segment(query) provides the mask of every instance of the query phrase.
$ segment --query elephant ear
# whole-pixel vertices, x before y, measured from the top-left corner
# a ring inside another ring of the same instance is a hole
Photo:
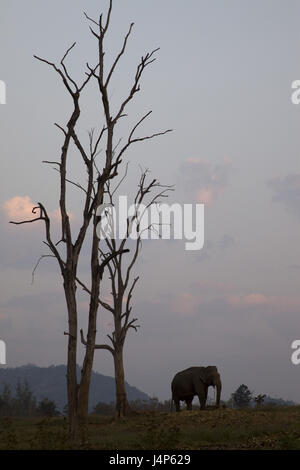
[[[198,374],[201,381],[205,383],[207,378],[207,372],[205,367],[200,367],[198,372],[200,373]]]

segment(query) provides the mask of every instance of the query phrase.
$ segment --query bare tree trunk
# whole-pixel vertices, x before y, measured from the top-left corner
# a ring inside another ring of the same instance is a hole
[[[94,356],[96,336],[97,315],[98,311],[101,273],[99,265],[99,240],[96,231],[99,216],[94,216],[94,226],[93,241],[91,255],[91,263],[92,283],[90,300],[88,328],[87,339],[87,343],[85,355],[81,373],[81,378],[79,388],[79,404],[78,408],[79,418],[79,424],[82,430],[83,437],[85,436],[87,428],[89,393]],[[102,202],[104,188],[98,183],[99,188],[98,193],[99,202]]]
[[[115,376],[116,392],[116,406],[115,417],[120,418],[124,417],[129,412],[130,408],[127,399],[125,384],[125,379],[123,359],[123,347],[119,347],[115,352],[114,357]]]
[[[81,435],[84,439],[86,438],[87,428],[88,406],[89,400],[89,394],[91,378],[93,362],[94,354],[94,349],[91,345],[86,348],[86,352],[82,368],[81,377],[78,396],[78,423],[81,431]]]
[[[94,306],[93,312],[93,316],[94,320],[89,323],[89,329],[87,339],[87,343],[85,355],[81,373],[81,378],[79,387],[78,400],[78,419],[80,428],[82,432],[82,436],[85,437],[86,436],[87,424],[88,412],[89,394],[92,371],[94,355],[95,345],[96,329],[96,319],[97,311]]]
[[[64,286],[66,302],[67,302],[69,327],[68,338],[68,350],[67,373],[67,383],[68,405],[69,427],[70,436],[74,441],[77,437],[78,433],[78,389],[76,369],[77,365],[77,318],[76,295],[76,288],[75,283],[68,274],[65,277]]]

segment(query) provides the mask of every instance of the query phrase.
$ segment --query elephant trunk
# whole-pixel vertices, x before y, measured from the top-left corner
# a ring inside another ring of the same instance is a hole
[[[221,381],[216,384],[217,393],[216,400],[216,407],[219,407],[220,406],[220,402],[221,392],[222,386]]]

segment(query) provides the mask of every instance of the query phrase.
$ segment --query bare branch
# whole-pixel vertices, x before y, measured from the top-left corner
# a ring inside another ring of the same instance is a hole
[[[131,250],[127,249],[121,249],[117,251],[116,251],[105,257],[104,261],[102,262],[99,268],[100,273],[100,279],[102,279],[103,274],[105,266],[108,265],[111,260],[116,257],[125,253],[127,253]]]
[[[55,258],[55,255],[45,254],[46,255],[41,255],[36,264],[34,267],[33,271],[32,272],[32,278],[31,285],[35,284],[34,283],[34,280],[35,272],[38,267],[41,260],[47,257],[50,257]]]
[[[80,189],[87,195],[88,193],[88,191],[78,183],[75,182],[67,178],[65,178],[65,181],[75,186]],[[57,171],[60,173],[60,172],[61,171],[56,168],[53,169]],[[51,162],[46,162],[49,163]]]
[[[90,168],[91,162],[88,157],[80,141],[79,140],[75,131],[73,127],[70,132],[73,140],[81,155],[87,167]]]
[[[87,75],[87,77],[85,81],[83,81],[82,85],[79,87],[78,92],[80,93],[89,81],[92,76],[95,76],[95,73],[99,66],[99,63],[93,68],[88,67],[90,71],[90,74],[86,73]]]
[[[135,322],[139,320],[135,318],[131,320],[128,324],[125,329],[125,334],[127,333],[130,328],[136,329],[135,330],[136,332],[138,327],[139,329],[140,325],[134,325]]]
[[[114,313],[114,309],[108,304],[107,303],[100,300],[99,301],[102,307],[104,307],[104,308],[112,313]]]
[[[25,221],[16,222],[14,221],[10,221],[9,223],[17,225],[20,225],[34,222],[40,220],[46,220],[42,217],[39,217],[37,218]]]
[[[75,47],[76,43],[77,42],[74,42],[71,47],[67,50],[60,62],[63,68],[65,75],[68,79],[74,86],[76,91],[78,91],[78,87],[76,83],[70,76],[68,72],[64,63],[64,61],[67,56],[71,50]]]
[[[73,96],[74,96],[74,92],[70,86],[65,75],[64,74],[60,69],[58,69],[56,65],[47,60],[34,55],[34,58],[49,65],[54,68],[54,69],[61,77],[65,86],[70,94]]]
[[[139,83],[142,75],[146,67],[152,63],[155,59],[150,60],[153,56],[159,49],[160,48],[158,48],[149,53],[148,53],[144,56],[142,56],[141,60],[137,67],[134,83],[127,98],[123,101],[113,121],[114,125],[123,114],[124,109],[127,105],[132,99],[137,92],[141,90],[140,89]]]
[[[96,349],[108,350],[113,355],[115,354],[114,350],[111,346],[104,344],[100,345],[96,345],[96,344],[93,346],[95,350]],[[88,344],[84,337],[82,328],[80,331],[81,341],[83,345],[87,346]]]
[[[60,129],[64,134],[66,137],[67,133],[66,132],[63,128],[63,127],[56,123],[53,124]]]
[[[112,0],[110,0],[110,3],[107,15],[107,18],[106,23],[104,28],[103,29],[102,22],[102,13],[100,16],[99,22],[100,30],[103,35],[105,34],[108,28],[110,20],[112,9]]]
[[[50,164],[57,165],[60,167],[61,163],[60,162],[52,161],[42,161],[42,163]]]
[[[84,13],[84,16],[90,21],[96,25],[98,27],[99,27],[99,23],[94,20],[87,15],[85,11]]]
[[[136,130],[140,125],[152,112],[153,111],[150,111],[144,115],[135,125],[131,131],[129,135],[128,140],[124,147],[122,148],[117,157],[117,163],[123,154],[128,148],[128,147],[134,143],[146,140],[149,140],[156,137],[167,134],[168,133],[173,131],[172,129],[168,129],[168,130],[152,134],[153,135],[132,139],[133,136]]]
[[[110,196],[111,196],[111,201],[112,199],[112,198],[115,193],[121,185],[125,178],[126,178],[128,170],[129,162],[126,163],[125,172],[123,176],[119,182],[116,187],[113,191]]]
[[[123,46],[120,52],[116,58],[112,66],[108,75],[104,86],[107,87],[108,85],[115,68],[119,61],[121,57],[124,53],[125,51],[128,38],[134,25],[134,23],[131,23],[130,26],[129,30],[125,37],[123,44]]]
[[[63,70],[59,69],[55,64],[47,60],[35,55],[34,56],[36,59],[51,66],[61,77],[66,88],[73,98],[76,97],[78,98],[80,93],[86,85],[90,79],[95,73],[100,64],[98,64],[93,68],[88,67],[90,71],[87,78],[83,82],[81,86],[78,86],[76,82],[70,76],[64,63],[65,60],[70,51],[75,47],[76,43],[73,43],[71,47],[68,48],[63,57],[60,63],[63,69]],[[75,89],[75,91],[71,88],[70,83],[72,84]]]
[[[130,302],[132,297],[132,293],[136,284],[139,279],[139,277],[136,277],[133,282],[128,294],[126,305],[126,313],[129,312],[130,312]]]

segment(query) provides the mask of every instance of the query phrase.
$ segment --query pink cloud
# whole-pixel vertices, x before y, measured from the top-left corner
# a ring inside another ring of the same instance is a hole
[[[281,314],[285,312],[295,312],[300,310],[300,296],[293,297],[280,295],[267,295],[260,292],[254,292],[246,294],[226,294],[226,290],[232,290],[231,286],[219,284],[214,285],[210,283],[206,287],[206,291],[193,293],[187,292],[182,292],[173,297],[172,302],[172,309],[178,313],[184,315],[193,315],[198,314],[200,306],[217,300],[219,304],[223,303],[228,305],[235,309],[246,310],[259,310],[262,312]]]
[[[213,201],[214,197],[214,193],[212,188],[207,187],[203,187],[198,191],[196,193],[196,201],[200,203],[205,203],[203,204],[210,205]]]
[[[272,311],[292,311],[299,310],[300,306],[300,297],[280,296],[271,296],[265,295],[261,293],[253,293],[245,295],[233,295],[227,297],[227,303],[235,307],[245,308],[248,307],[268,307],[272,309]]]
[[[103,301],[108,304],[110,304],[112,299],[111,295],[107,294],[106,293],[103,297]]]
[[[55,209],[49,213],[49,217],[51,217],[56,221],[60,222],[61,220],[61,213],[60,209]],[[73,220],[74,218],[73,214],[68,212],[67,214],[68,214],[70,220]]]
[[[212,205],[219,196],[224,191],[228,184],[229,177],[232,170],[232,163],[230,159],[225,159],[220,163],[214,164],[208,160],[196,158],[189,158],[181,165],[181,179],[187,190],[196,200],[197,202]]]
[[[199,301],[195,295],[185,292],[184,292],[177,295],[173,303],[173,306],[174,310],[182,314],[186,314],[189,315],[195,313],[195,309]]]
[[[212,279],[208,280],[202,279],[204,280],[199,280],[195,281],[192,285],[199,291],[199,289],[206,293],[210,291],[215,293],[216,291],[219,294],[229,293],[230,292],[236,290],[236,285],[227,281],[223,281],[213,280]]]
[[[79,301],[78,304],[78,310],[87,311],[89,311],[89,301],[85,300],[83,301]]]
[[[228,299],[228,303],[232,305],[267,305],[271,303],[271,297],[268,298],[268,297],[263,294],[257,293],[250,293],[252,294],[244,295],[237,295],[229,296]]]
[[[29,196],[15,196],[3,203],[3,209],[6,215],[10,220],[14,221],[18,221],[29,220],[38,217],[39,213],[39,209],[34,215],[31,210],[38,205],[33,203]],[[48,213],[50,218],[57,222],[61,220],[61,216],[60,209],[56,209]],[[69,212],[68,214],[71,221],[73,219],[73,215]]]
[[[35,205],[31,200],[29,196],[16,196],[4,202],[3,208],[8,218],[19,221],[20,220],[25,220],[33,218],[32,210]]]

